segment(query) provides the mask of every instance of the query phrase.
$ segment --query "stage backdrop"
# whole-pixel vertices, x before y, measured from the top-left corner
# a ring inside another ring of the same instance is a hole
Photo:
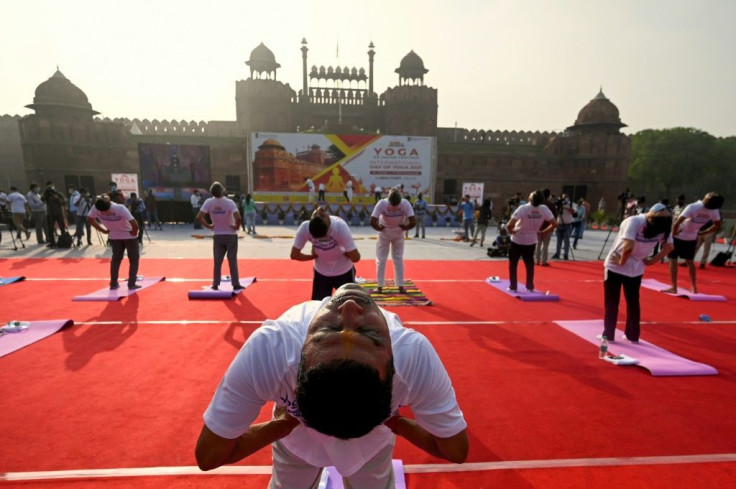
[[[153,189],[156,196],[159,200],[188,200],[195,188],[206,192],[211,184],[210,155],[210,147],[203,145],[175,145],[144,143],[139,143],[138,147],[139,153],[141,182],[142,190]]]
[[[342,202],[348,182],[352,181],[353,191],[352,203],[372,203],[376,187],[386,189],[403,184],[406,192],[413,196],[420,192],[431,202],[436,156],[436,140],[430,137],[371,135],[344,135],[293,133],[271,133],[255,132],[250,135],[249,173],[252,184],[251,191],[259,201],[304,202],[309,197],[305,179],[310,178],[318,189],[320,184],[324,184],[328,202]]]

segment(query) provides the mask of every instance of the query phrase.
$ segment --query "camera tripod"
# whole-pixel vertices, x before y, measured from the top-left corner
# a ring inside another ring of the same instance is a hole
[[[598,260],[600,260],[606,247],[608,241],[610,237],[612,231],[615,226],[619,226],[623,219],[625,214],[626,204],[628,192],[628,188],[627,191],[621,194],[619,198],[621,204],[620,209],[618,213],[615,225],[611,225],[608,232],[598,256]]]

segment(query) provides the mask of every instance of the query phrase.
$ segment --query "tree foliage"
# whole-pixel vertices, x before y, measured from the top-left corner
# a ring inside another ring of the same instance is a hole
[[[635,195],[646,195],[648,201],[655,202],[662,198],[668,198],[672,203],[677,195],[682,194],[686,195],[688,201],[693,201],[709,191],[715,191],[725,196],[727,207],[736,207],[733,196],[736,189],[733,179],[736,175],[736,138],[717,138],[701,130],[690,128],[674,128],[661,130],[650,129],[639,132],[633,136],[629,172],[629,186]]]

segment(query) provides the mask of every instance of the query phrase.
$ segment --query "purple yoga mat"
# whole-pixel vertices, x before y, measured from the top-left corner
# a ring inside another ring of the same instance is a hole
[[[235,292],[229,280],[224,280],[224,278],[217,290],[214,290],[210,287],[206,287],[200,290],[190,290],[187,297],[191,300],[218,300],[229,299],[242,292],[242,290]],[[245,288],[246,288],[256,281],[256,277],[247,277],[240,280],[240,284]]]
[[[136,283],[142,287],[133,290],[129,290],[125,282],[121,283],[119,288],[112,290],[108,287],[99,290],[86,295],[72,297],[72,301],[105,301],[112,302],[136,293],[157,283],[166,279],[160,276],[140,279]]]
[[[64,327],[74,325],[72,319],[65,319],[63,320],[30,321],[28,329],[20,332],[12,333],[6,333],[0,336],[0,357],[4,356],[40,340],[55,333]]]
[[[326,478],[323,476],[317,489],[344,489],[342,477],[334,467],[330,466],[325,468]],[[405,476],[402,461],[397,459],[392,460],[395,477],[395,489],[406,489]]]
[[[486,278],[486,283],[499,290],[511,296],[519,299],[523,301],[548,302],[555,301],[559,301],[559,295],[555,294],[545,293],[536,290],[532,292],[520,289],[515,292],[507,290],[510,283],[507,279]]]
[[[669,295],[688,298],[692,301],[707,301],[722,302],[727,301],[727,297],[720,295],[713,295],[700,293],[694,294],[683,288],[678,288],[677,293],[666,293]],[[660,291],[671,287],[670,285],[660,282],[654,279],[643,279],[641,285],[642,287],[653,290]]]
[[[10,284],[24,280],[26,278],[23,276],[17,276],[15,277],[0,277],[0,286]]]
[[[617,341],[609,343],[608,351],[615,355],[623,354],[638,360],[638,365],[647,369],[654,376],[681,376],[714,375],[719,374],[716,369],[706,364],[696,362],[686,359],[641,339],[637,345],[622,339],[623,334],[617,331]],[[595,337],[603,332],[603,320],[589,320],[587,321],[555,321],[559,326],[587,341],[598,346],[601,341]]]

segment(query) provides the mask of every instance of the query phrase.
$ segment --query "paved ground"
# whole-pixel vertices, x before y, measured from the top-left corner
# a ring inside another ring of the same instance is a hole
[[[405,260],[493,260],[486,255],[486,249],[497,235],[496,226],[488,228],[486,240],[483,247],[454,240],[458,227],[428,227],[425,239],[414,239],[412,230],[405,251]],[[164,226],[164,231],[147,231],[151,241],[144,240],[143,257],[168,258],[211,258],[211,232],[207,230],[194,230],[191,225],[176,224]],[[296,226],[257,226],[258,235],[254,237],[241,232],[239,259],[276,258],[288,258],[296,230]],[[13,250],[11,236],[7,230],[2,230],[2,241],[0,245],[0,258],[62,258],[98,258],[110,256],[110,250],[102,245],[100,237],[93,235],[93,245],[67,250],[52,250],[36,243],[34,233],[24,249]],[[586,230],[583,238],[578,244],[577,250],[572,250],[571,260],[589,261],[605,257],[601,252],[605,245],[606,252],[611,246],[616,234],[605,231]],[[362,258],[375,259],[375,231],[368,226],[352,226],[352,231]],[[550,255],[554,253],[556,239],[553,235],[550,246]],[[716,245],[716,250],[710,252],[713,257],[717,251],[725,250],[725,245]]]

